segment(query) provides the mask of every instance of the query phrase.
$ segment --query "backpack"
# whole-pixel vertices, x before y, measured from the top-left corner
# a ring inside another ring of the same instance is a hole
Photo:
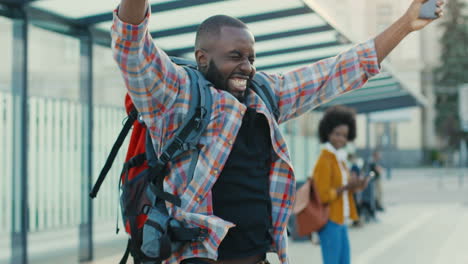
[[[188,175],[188,183],[192,179],[199,153],[197,146],[199,140],[210,120],[211,113],[212,97],[210,90],[211,83],[197,70],[195,62],[181,58],[171,57],[172,62],[182,66],[186,70],[191,81],[191,97],[187,116],[175,133],[174,137],[163,146],[162,153],[159,157],[155,154],[149,132],[146,127],[139,118],[139,114],[127,93],[125,103],[128,118],[116,140],[95,184],[90,194],[90,198],[95,198],[121,147],[129,131],[133,128],[126,156],[119,183],[121,191],[120,202],[121,212],[126,232],[130,235],[125,253],[120,263],[126,263],[130,253],[136,263],[161,263],[188,242],[203,241],[208,235],[208,230],[201,228],[188,228],[184,223],[169,216],[165,201],[180,207],[181,202],[180,198],[164,191],[163,187],[164,179],[167,174],[166,169],[167,163],[186,151],[193,150]],[[268,87],[266,81],[262,75],[256,74],[252,81],[252,88],[262,99],[277,120],[279,113],[276,97]]]

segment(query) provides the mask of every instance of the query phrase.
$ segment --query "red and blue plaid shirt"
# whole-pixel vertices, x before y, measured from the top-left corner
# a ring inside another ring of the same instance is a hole
[[[292,165],[285,141],[282,136],[278,125],[312,109],[318,105],[346,92],[362,87],[369,78],[379,72],[379,68],[373,39],[334,57],[282,74],[264,74],[270,82],[270,88],[274,90],[278,99],[280,114],[278,121],[270,114],[268,109],[259,96],[252,92],[247,95],[245,104],[240,103],[236,98],[227,92],[211,88],[213,99],[211,121],[200,140],[200,153],[192,180],[187,182],[190,160],[190,153],[183,154],[169,164],[170,174],[166,179],[164,186],[165,190],[179,196],[183,202],[181,208],[170,207],[170,212],[175,218],[183,220],[191,225],[208,229],[209,237],[201,242],[194,242],[171,256],[164,264],[176,264],[187,258],[198,257],[217,259],[217,248],[233,224],[213,215],[212,196],[211,190],[226,162],[239,129],[247,106],[266,116],[269,123],[272,143],[274,151],[270,171],[270,193],[272,204],[273,243],[270,250],[277,253],[282,264],[288,264],[286,227],[294,201],[295,189],[295,181]],[[131,25],[120,20],[114,11],[114,23],[112,29],[112,46],[115,58],[121,70],[128,90],[145,123],[150,130],[155,151],[160,156],[162,147],[174,134],[188,112],[190,95],[190,81],[185,70],[172,62],[166,54],[156,46],[148,31],[148,21],[151,13],[149,10],[146,18],[140,25]]]

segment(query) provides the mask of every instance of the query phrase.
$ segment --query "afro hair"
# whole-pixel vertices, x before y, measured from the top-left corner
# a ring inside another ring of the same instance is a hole
[[[356,127],[355,112],[353,109],[343,106],[334,106],[327,109],[324,114],[319,124],[319,137],[321,142],[324,143],[328,141],[329,136],[335,128],[341,125],[347,125],[349,129],[348,137],[348,141],[353,141],[356,136]]]

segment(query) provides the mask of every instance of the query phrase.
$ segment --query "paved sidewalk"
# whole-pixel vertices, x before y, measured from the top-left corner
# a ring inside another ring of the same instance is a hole
[[[353,264],[372,264],[376,263],[383,264],[440,264],[444,263],[457,264],[468,264],[468,253],[465,248],[468,243],[468,207],[463,205],[440,204],[436,206],[420,204],[410,204],[406,205],[396,205],[386,208],[389,212],[381,216],[380,222],[368,224],[360,228],[350,229],[350,235]],[[320,247],[308,242],[292,242],[289,251],[292,264],[321,263]],[[446,219],[452,219],[449,224]],[[275,260],[272,264],[280,263]]]
[[[384,195],[386,211],[379,215],[380,222],[366,224],[362,228],[350,228],[350,235],[353,264],[468,264],[468,170],[465,171],[465,182],[460,181],[458,170],[409,169],[407,170],[394,170],[392,180],[384,180]],[[34,235],[30,236],[32,249],[30,263],[36,264],[77,263],[77,230],[69,230],[48,234]],[[125,236],[115,237],[113,231],[114,225],[110,224],[96,228],[96,236],[100,242],[96,244],[95,260],[85,264],[114,264],[119,262],[127,244]],[[302,264],[321,263],[320,247],[308,241],[300,242],[291,241],[289,245],[290,264]],[[4,240],[0,240],[0,264],[9,263],[1,260],[1,256],[4,252]],[[269,254],[269,260],[274,264],[279,264],[276,255]]]
[[[468,264],[468,169],[465,173],[465,183],[460,187],[461,181],[457,170],[433,169],[394,170],[392,180],[384,180],[386,211],[380,214],[378,222],[369,223],[359,228],[350,228],[350,235],[353,264],[431,264]],[[322,263],[320,247],[308,241],[300,242],[290,241],[289,248],[290,260],[292,264],[301,264]],[[119,256],[111,256],[92,262],[92,264],[105,264],[118,263]],[[279,264],[276,255],[270,254],[269,259],[272,264]]]
[[[386,205],[386,212],[379,215],[380,222],[367,224],[360,228],[350,228],[350,235],[352,254],[352,263],[357,264],[452,264],[468,264],[468,180],[468,170],[465,170],[465,182],[460,181],[458,170],[407,169],[409,170],[395,170],[392,180],[383,182]],[[304,243],[292,242],[289,251],[292,264],[321,263],[320,248],[308,242]],[[271,262],[276,264],[280,262]]]
[[[46,232],[32,233],[28,235],[28,248],[29,252],[28,261],[33,264],[69,264],[78,263],[78,247],[79,243],[78,232],[78,228],[66,228],[68,229],[53,230]],[[125,250],[127,238],[121,231],[119,235],[115,235],[115,222],[94,225],[95,255],[95,259],[102,259],[111,255],[119,255]],[[9,234],[1,234],[0,245],[0,264],[11,264],[9,260],[11,252],[10,244],[9,238]],[[117,262],[107,262],[110,263],[119,263]]]
[[[409,204],[398,204],[387,207],[387,212],[380,215],[380,222],[367,224],[362,227],[350,229],[350,238],[352,246],[352,263],[357,264],[451,264],[468,264],[468,206],[460,203],[441,203],[437,204],[411,203]],[[319,246],[313,244],[309,241],[299,242],[291,241],[289,245],[290,260],[292,264],[301,264],[322,263]],[[115,255],[94,261],[88,264],[115,264],[120,260],[120,255]],[[279,264],[276,255],[270,254],[268,258],[272,264]]]

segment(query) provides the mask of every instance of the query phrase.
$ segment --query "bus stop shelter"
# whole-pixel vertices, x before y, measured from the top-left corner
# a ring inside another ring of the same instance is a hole
[[[12,136],[11,181],[7,184],[12,187],[11,197],[5,197],[10,204],[6,204],[0,209],[7,211],[4,223],[0,223],[0,228],[11,234],[11,263],[23,264],[28,262],[28,232],[36,219],[38,211],[30,206],[30,189],[35,187],[27,184],[31,173],[28,168],[28,151],[33,143],[28,135],[29,97],[29,56],[28,52],[34,44],[29,38],[29,30],[31,26],[79,39],[79,79],[80,129],[82,133],[80,169],[81,181],[79,189],[80,207],[75,209],[79,211],[79,258],[81,262],[93,259],[93,205],[88,197],[95,174],[93,170],[93,146],[96,142],[93,132],[93,102],[100,99],[93,97],[94,62],[96,55],[94,51],[96,46],[110,47],[111,40],[109,32],[113,15],[112,10],[118,6],[119,0],[0,0],[0,16],[11,21],[13,43],[11,48],[12,60],[0,63],[11,63],[12,127]],[[267,1],[250,0],[149,0],[153,14],[149,28],[151,34],[161,48],[171,55],[192,59],[197,25],[210,15],[225,14],[239,18],[246,23],[256,37],[257,69],[262,71],[283,72],[295,67],[303,66],[337,54],[351,47],[353,43],[329,23],[308,4],[300,0],[273,0]],[[318,110],[337,104],[344,104],[356,109],[358,113],[362,113],[422,105],[425,99],[420,95],[413,93],[391,70],[384,67],[382,74],[374,78],[362,89],[345,95],[321,106]]]

